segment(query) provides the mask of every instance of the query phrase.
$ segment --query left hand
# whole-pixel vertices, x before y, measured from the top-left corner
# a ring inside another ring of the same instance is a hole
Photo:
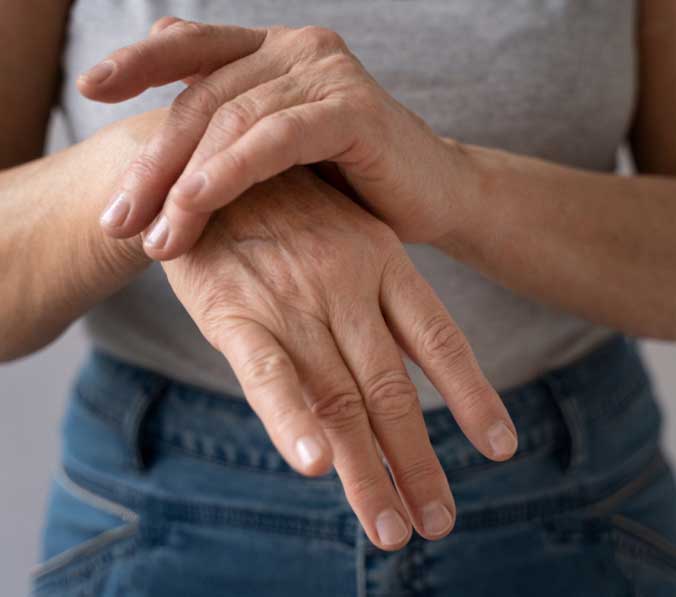
[[[439,138],[425,123],[386,93],[363,67],[338,34],[318,27],[253,29],[207,25],[167,18],[156,23],[148,39],[117,51],[79,80],[80,91],[89,98],[115,103],[135,96],[147,89],[184,79],[190,86],[176,97],[166,121],[124,175],[108,216],[101,220],[107,232],[120,239],[142,231],[162,209],[145,241],[146,252],[156,259],[170,259],[183,253],[195,243],[212,212],[230,202],[254,184],[300,164],[333,162],[350,186],[377,216],[393,228],[404,242],[430,242],[447,233],[450,219],[460,217],[458,204],[452,197],[459,153],[456,146]]]

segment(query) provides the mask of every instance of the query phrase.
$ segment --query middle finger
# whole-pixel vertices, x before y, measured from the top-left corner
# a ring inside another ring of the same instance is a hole
[[[451,531],[455,518],[455,505],[446,476],[431,445],[415,388],[406,371],[397,346],[376,303],[375,305],[351,310],[340,318],[340,325],[335,327],[334,334],[346,362],[358,384],[364,399],[372,427],[386,456],[399,491],[409,512],[411,520],[419,533],[429,539],[439,539]]]

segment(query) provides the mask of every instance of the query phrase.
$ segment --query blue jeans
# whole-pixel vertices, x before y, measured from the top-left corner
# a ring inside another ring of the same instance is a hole
[[[657,447],[660,418],[646,374],[632,342],[617,337],[576,363],[502,395],[520,433],[520,450],[509,463],[489,463],[470,446],[446,409],[425,413],[430,436],[455,494],[459,513],[455,532],[438,543],[416,537],[400,552],[385,553],[370,545],[345,499],[336,475],[310,480],[297,475],[282,461],[246,402],[187,386],[97,353],[90,358],[76,385],[65,422],[63,468],[53,487],[45,531],[43,561],[34,571],[33,592],[40,596],[285,596],[495,596],[676,596],[676,494],[673,478]]]

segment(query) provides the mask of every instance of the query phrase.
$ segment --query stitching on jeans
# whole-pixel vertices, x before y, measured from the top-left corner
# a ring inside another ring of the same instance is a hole
[[[208,454],[194,452],[182,445],[176,444],[163,439],[156,439],[158,444],[164,444],[168,450],[193,457],[224,468],[235,468],[239,471],[257,473],[265,472],[267,475],[276,476],[287,481],[290,476],[299,479],[303,479],[303,477],[292,469],[282,461],[281,465],[279,469],[273,469],[258,467],[246,463],[244,459],[237,458],[235,452],[231,450],[229,458],[220,458],[212,456]],[[330,484],[335,485],[338,481],[338,477],[334,471],[322,477],[313,478],[311,483],[319,485]]]
[[[661,453],[659,451],[641,474],[622,487],[616,492],[590,507],[590,512],[597,515],[603,515],[613,511],[630,498],[640,492],[667,470],[667,466]]]
[[[83,390],[79,382],[74,389],[75,396],[79,399],[82,404],[93,413],[106,421],[116,427],[120,425],[121,421],[108,411],[100,407],[97,401],[89,397],[88,393]]]
[[[64,489],[74,497],[95,509],[100,510],[118,517],[123,521],[129,523],[136,523],[139,519],[139,515],[135,512],[102,496],[95,494],[84,487],[74,482],[64,468],[60,469],[55,478],[56,482],[60,484]]]
[[[665,566],[672,574],[676,574],[676,547],[655,531],[622,515],[615,515],[610,517],[613,533],[612,540],[620,553],[639,561],[649,560],[652,564]]]
[[[591,506],[596,503],[617,492],[634,478],[636,469],[642,469],[641,464],[654,459],[655,450],[654,446],[648,446],[651,451],[650,457],[646,459],[645,450],[641,450],[631,459],[635,462],[635,466],[631,466],[632,473],[627,473],[619,480],[613,483],[611,487],[607,487],[608,479],[602,478],[556,490],[550,495],[544,494],[540,497],[535,499],[531,498],[526,502],[520,502],[518,497],[510,503],[490,509],[479,508],[459,514],[455,532],[464,531],[478,528],[485,529],[533,521],[563,514]],[[628,466],[626,461],[623,466]]]
[[[185,522],[197,524],[220,524],[300,536],[312,536],[319,539],[339,541],[353,547],[355,518],[351,512],[335,511],[335,520],[324,520],[296,513],[260,511],[210,502],[189,502],[169,497],[147,494],[132,488],[125,487],[95,478],[93,473],[83,474],[69,468],[66,473],[80,485],[98,494],[113,495],[115,500],[146,514],[151,518],[158,516],[165,522]]]
[[[55,477],[55,481],[67,492],[79,501],[95,509],[115,516],[120,519],[121,525],[105,531],[88,540],[69,549],[33,567],[30,574],[33,581],[38,581],[56,570],[64,568],[77,559],[95,556],[98,551],[131,536],[138,530],[139,522],[139,516],[134,512],[101,496],[95,494],[71,480],[65,470],[61,469]]]

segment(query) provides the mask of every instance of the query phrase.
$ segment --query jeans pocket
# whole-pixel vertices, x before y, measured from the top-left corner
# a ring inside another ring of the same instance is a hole
[[[608,595],[620,594],[624,596],[669,597],[676,595],[676,489],[673,476],[659,453],[636,477],[613,494],[583,510],[550,521],[547,525],[549,546],[562,552],[568,550],[579,555],[580,567],[593,563],[593,568],[605,578],[604,583],[617,592],[607,591]]]
[[[659,452],[653,462],[649,464],[637,478],[613,495],[592,507],[590,511],[608,525],[610,538],[619,567],[636,590],[636,595],[676,595],[676,487],[673,476],[662,456]]]
[[[51,492],[43,541],[43,553],[42,562],[35,566],[31,573],[31,595],[42,597],[59,595],[60,597],[102,595],[110,588],[111,583],[124,581],[123,563],[130,560],[138,547],[139,533],[139,518],[136,513],[102,496],[95,494],[72,481],[65,472],[61,472],[55,480]]]
[[[636,520],[620,515],[615,515],[610,518],[610,536],[618,566],[633,588],[635,595],[648,595],[655,597],[676,595],[676,547],[672,541],[657,531]]]

